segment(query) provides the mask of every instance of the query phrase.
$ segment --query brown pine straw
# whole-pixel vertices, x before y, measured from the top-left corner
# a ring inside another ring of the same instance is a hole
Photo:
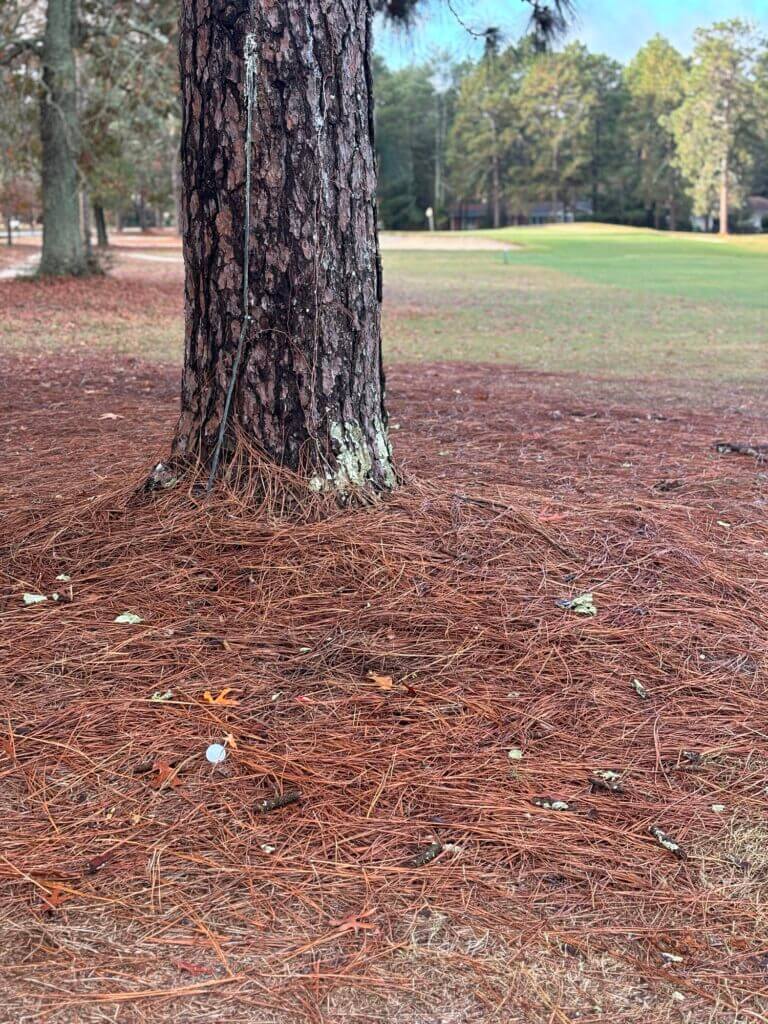
[[[761,468],[709,454],[709,426],[694,440],[702,472],[697,490],[591,487],[580,455],[599,427],[582,419],[558,440],[557,467],[581,481],[565,502],[547,486],[484,485],[446,470],[422,423],[433,468],[374,506],[341,510],[309,501],[300,483],[260,467],[239,491],[223,485],[207,500],[188,478],[167,493],[136,493],[145,474],[115,466],[98,481],[54,500],[17,501],[21,475],[5,482],[2,524],[0,919],[0,977],[7,1020],[427,1021],[439,1018],[476,1021],[671,1020],[763,1021],[768,1019],[765,824],[768,706],[765,683],[768,522],[753,487]],[[600,967],[641,992],[608,1014],[580,993],[578,977]],[[35,467],[35,494],[55,493],[61,461]],[[596,617],[562,610],[556,600],[592,592]],[[588,780],[605,769],[622,773],[622,793],[594,790]],[[481,473],[499,455],[469,440],[463,453]],[[227,761],[216,768],[205,760],[206,747],[229,736]],[[655,825],[681,846],[685,859],[666,851],[648,830]],[[102,466],[113,440],[89,440],[89,457]],[[25,608],[24,591],[62,597]],[[301,798],[263,812],[262,803],[290,793]],[[113,622],[125,610],[143,617],[137,626]],[[417,442],[405,455],[426,460]],[[632,442],[642,458],[642,425]]]

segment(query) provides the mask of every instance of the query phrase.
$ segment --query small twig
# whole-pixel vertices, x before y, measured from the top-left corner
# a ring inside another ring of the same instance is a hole
[[[443,844],[439,841],[435,841],[413,858],[409,862],[408,866],[416,868],[424,866],[428,864],[437,858],[444,848]]]
[[[261,801],[257,805],[257,811],[260,813],[267,813],[284,807],[297,802],[301,801],[301,793],[294,791],[285,794],[277,795]]]

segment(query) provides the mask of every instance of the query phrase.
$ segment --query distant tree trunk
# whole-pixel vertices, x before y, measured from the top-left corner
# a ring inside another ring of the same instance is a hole
[[[676,202],[674,196],[672,196],[669,201],[668,214],[668,228],[671,232],[676,230]]]
[[[500,158],[498,150],[498,138],[496,117],[490,112],[486,111],[485,115],[490,122],[492,137],[491,178],[491,192],[493,227],[498,229],[501,225],[501,187]]]
[[[729,201],[728,175],[729,167],[727,155],[723,160],[721,171],[721,175],[719,199],[719,233],[722,235],[728,235],[729,231],[728,223]]]
[[[177,457],[210,460],[222,421],[228,382],[235,373],[232,410],[227,426],[224,459],[232,451],[236,426],[270,459],[303,474],[313,489],[337,493],[386,491],[395,484],[384,406],[380,329],[381,273],[377,240],[371,82],[371,2],[366,0],[321,5],[315,0],[274,0],[249,15],[247,2],[213,5],[207,0],[183,0],[180,37],[183,112],[182,147],[184,250],[186,269],[186,346],[182,388],[182,410],[173,447]],[[247,111],[244,53],[247,46],[255,85],[251,190],[245,195]],[[251,228],[244,260],[246,201],[251,200]],[[244,263],[249,265],[248,310],[243,309]],[[245,315],[244,345],[238,366],[236,353]]]
[[[497,228],[501,227],[502,218],[501,211],[501,192],[499,162],[498,157],[494,155],[493,164],[493,181],[492,185],[493,197],[493,227]]]
[[[12,247],[13,243],[12,215],[10,213],[5,216],[6,236],[6,242],[7,246]]]
[[[93,252],[91,222],[91,207],[88,189],[84,188],[81,194],[81,209],[82,229],[86,259],[91,261],[93,257]]]
[[[559,147],[556,140],[553,149],[552,169],[553,173],[552,190],[552,221],[557,223],[558,219],[559,195]]]
[[[599,117],[595,120],[595,130],[593,156],[591,164],[592,182],[591,196],[592,200],[592,216],[596,218],[598,214],[599,200],[600,165],[599,158],[601,143],[601,121]]]
[[[97,247],[104,248],[108,247],[109,243],[107,224],[104,206],[100,203],[94,203],[93,208],[97,239]]]
[[[77,162],[79,131],[76,103],[76,86],[74,44],[76,29],[76,0],[48,0],[42,59],[42,90],[40,123],[42,148],[43,239],[40,273],[54,275],[82,275],[88,270],[80,228],[80,214],[78,201]]]
[[[144,234],[147,230],[147,212],[145,196],[143,190],[138,195],[137,214],[139,229]]]

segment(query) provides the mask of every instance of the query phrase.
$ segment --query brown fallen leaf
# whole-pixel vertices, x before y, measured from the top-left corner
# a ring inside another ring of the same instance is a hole
[[[368,909],[358,913],[352,913],[341,919],[330,919],[329,924],[340,932],[353,931],[356,936],[359,931],[371,930],[374,931],[378,930],[376,925],[367,919],[376,912],[372,909]]]
[[[195,976],[208,976],[212,974],[212,970],[204,966],[185,960],[176,960],[172,962],[182,972]]]
[[[391,690],[394,688],[393,677],[386,675],[380,675],[372,671],[367,673],[367,678],[376,684],[381,690]]]
[[[231,687],[224,687],[215,698],[211,691],[205,691],[203,695],[203,700],[208,703],[220,706],[237,706],[239,702],[237,698],[228,696],[232,693],[237,692]]]
[[[51,883],[49,886],[49,891],[42,893],[42,897],[49,910],[58,910],[65,902],[71,898],[72,894],[64,889],[57,883]]]
[[[154,761],[152,769],[155,774],[150,783],[158,789],[166,786],[177,787],[182,784],[177,774],[177,769],[163,761]]]

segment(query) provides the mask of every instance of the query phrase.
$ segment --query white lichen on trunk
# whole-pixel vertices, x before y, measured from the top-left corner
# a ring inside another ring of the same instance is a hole
[[[390,488],[396,484],[396,477],[392,467],[392,453],[386,428],[378,418],[375,423],[375,434],[372,444],[368,443],[359,425],[354,422],[332,423],[329,430],[336,462],[335,468],[328,467],[323,475],[317,474],[310,479],[310,488],[317,492],[333,492],[345,494],[365,487],[374,464],[371,452],[386,469],[385,485]]]

